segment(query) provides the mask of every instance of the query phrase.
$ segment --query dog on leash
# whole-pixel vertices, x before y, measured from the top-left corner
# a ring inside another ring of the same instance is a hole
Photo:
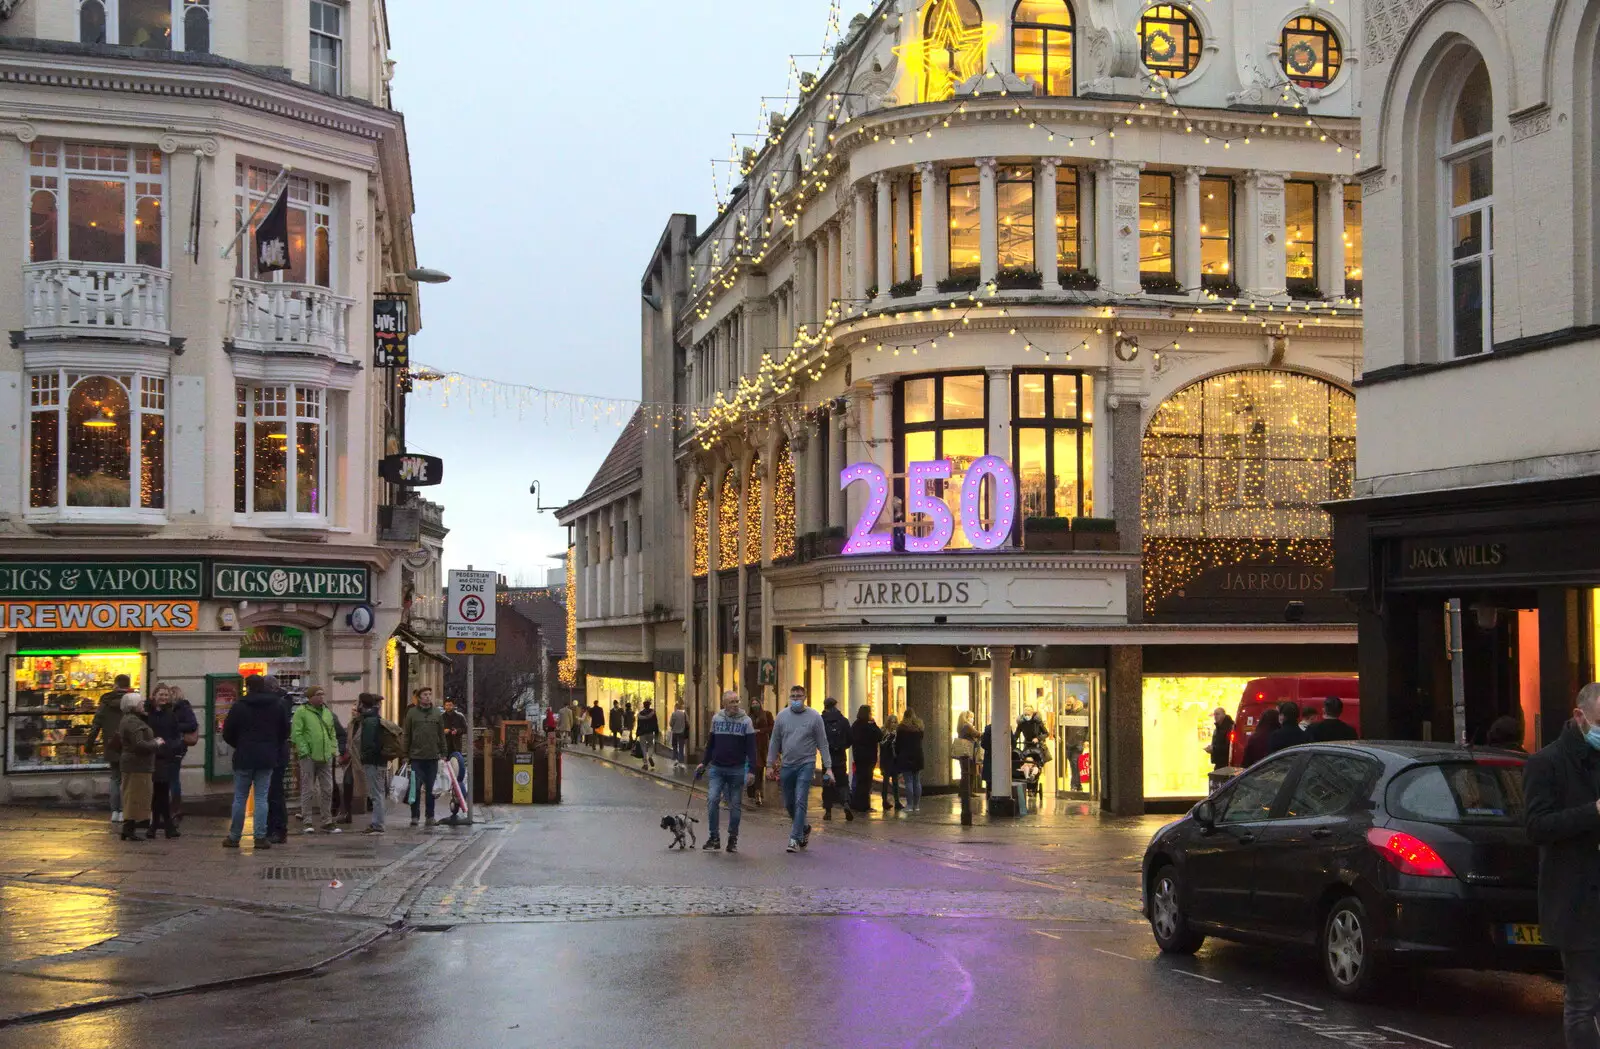
[[[661,829],[670,831],[675,838],[668,848],[669,852],[673,847],[681,851],[696,846],[696,835],[693,824],[699,823],[697,819],[686,812],[681,814],[672,814],[661,817]]]

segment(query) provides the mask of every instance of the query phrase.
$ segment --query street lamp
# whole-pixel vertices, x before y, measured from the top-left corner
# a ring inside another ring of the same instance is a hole
[[[392,273],[387,275],[386,280],[401,276],[416,283],[439,284],[447,283],[452,279],[450,275],[442,271],[425,267],[418,267],[399,273]]]

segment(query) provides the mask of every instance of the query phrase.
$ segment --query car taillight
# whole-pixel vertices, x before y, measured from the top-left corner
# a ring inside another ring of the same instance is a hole
[[[1450,878],[1455,876],[1453,871],[1431,846],[1411,834],[1372,827],[1367,834],[1367,840],[1390,864],[1402,873],[1423,877]]]
[[[1237,731],[1231,731],[1229,737],[1229,741],[1230,747],[1234,745],[1237,740]]]

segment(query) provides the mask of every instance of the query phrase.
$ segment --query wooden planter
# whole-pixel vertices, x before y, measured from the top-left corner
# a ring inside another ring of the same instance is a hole
[[[1023,549],[1028,552],[1050,553],[1069,552],[1074,551],[1073,533],[1065,530],[1029,530],[1024,525],[1023,540]]]
[[[1074,550],[1085,551],[1115,552],[1121,550],[1120,534],[1115,532],[1101,532],[1086,531],[1072,533]]]

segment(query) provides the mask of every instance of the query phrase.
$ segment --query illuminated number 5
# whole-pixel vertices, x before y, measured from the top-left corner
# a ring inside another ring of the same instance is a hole
[[[1009,540],[1015,520],[1016,502],[1016,485],[1013,473],[1004,460],[996,456],[985,456],[976,460],[968,469],[964,478],[961,502],[961,521],[963,530],[973,548],[980,550],[993,550],[1003,546]],[[983,528],[980,512],[982,488],[985,475],[993,479],[992,501],[993,525],[987,530]]]
[[[864,481],[868,483],[867,502],[851,536],[840,551],[845,555],[852,555],[889,552],[892,548],[892,536],[888,534],[873,534],[874,529],[888,500],[887,478],[883,470],[872,463],[859,463],[842,470],[840,477],[840,490],[845,491],[856,481]]]
[[[907,504],[905,509],[907,523],[917,514],[930,518],[933,526],[929,535],[921,537],[906,533],[905,550],[911,553],[931,553],[946,550],[954,533],[954,519],[948,506],[939,498],[930,494],[928,489],[929,481],[948,479],[953,471],[949,460],[909,463],[907,470]]]

